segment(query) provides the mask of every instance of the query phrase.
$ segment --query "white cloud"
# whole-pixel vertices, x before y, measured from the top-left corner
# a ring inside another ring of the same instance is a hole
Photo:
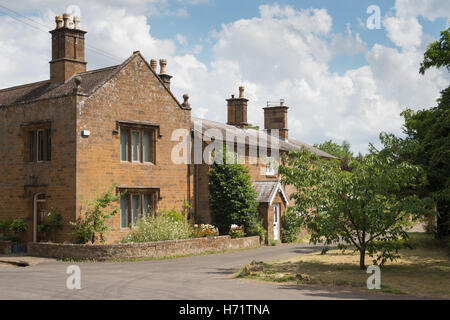
[[[174,76],[172,86],[175,96],[180,97],[189,92],[193,115],[226,122],[226,98],[237,93],[239,85],[244,85],[249,103],[249,122],[263,126],[263,111],[266,101],[285,98],[289,107],[289,123],[290,135],[310,143],[333,139],[350,141],[355,151],[366,151],[368,141],[376,141],[380,130],[400,133],[401,121],[399,114],[404,107],[428,107],[433,105],[441,90],[448,84],[448,75],[436,69],[427,71],[425,76],[419,75],[418,70],[425,44],[432,40],[424,32],[416,16],[421,15],[429,19],[442,16],[434,1],[416,2],[421,11],[404,1],[397,0],[395,12],[384,20],[388,36],[397,47],[393,48],[377,44],[368,49],[360,35],[351,31],[350,25],[345,33],[333,33],[332,18],[325,9],[312,9],[298,10],[289,6],[261,5],[259,17],[238,20],[223,26],[207,38],[214,44],[212,64],[206,65],[195,56],[204,48],[198,44],[190,51],[176,46],[188,44],[182,33],[172,39],[160,39],[153,37],[147,16],[154,14],[174,14],[166,0],[145,1],[141,0],[115,1],[99,1],[94,4],[81,0],[82,27],[88,31],[87,44],[99,48],[123,60],[139,49],[147,59],[168,58],[168,72]],[[47,31],[40,32],[3,16],[0,20],[0,46],[0,88],[48,78],[50,50],[50,37]],[[367,65],[340,75],[330,72],[329,65],[335,55],[366,52]],[[32,18],[51,26],[56,13],[60,14],[65,8],[56,0],[45,0],[40,4],[42,12]],[[119,63],[87,50],[88,69],[92,69]],[[26,0],[32,8],[33,0]]]
[[[179,44],[185,46],[183,45],[187,45],[187,41],[188,42],[186,37],[181,34],[177,34],[176,37],[177,40]]]

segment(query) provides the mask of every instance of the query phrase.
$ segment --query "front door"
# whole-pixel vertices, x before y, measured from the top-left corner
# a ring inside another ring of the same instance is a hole
[[[45,194],[37,194],[34,198],[34,224],[33,241],[36,242],[47,241],[46,236],[46,235],[40,232],[38,232],[38,226],[42,224],[46,217],[47,213]]]
[[[273,219],[274,223],[273,227],[274,237],[273,239],[276,241],[280,240],[280,204],[274,204],[273,207]]]

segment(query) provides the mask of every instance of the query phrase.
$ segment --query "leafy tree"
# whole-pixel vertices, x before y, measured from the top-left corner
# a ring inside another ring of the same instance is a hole
[[[255,223],[257,214],[257,194],[253,187],[250,175],[247,169],[244,165],[238,164],[224,147],[224,152],[220,156],[224,159],[222,164],[215,162],[211,167],[209,173],[209,191],[210,189],[209,201],[214,223],[218,228],[221,234],[225,234],[229,233],[231,224],[243,226],[246,233]]]
[[[286,243],[295,242],[298,240],[298,237],[301,231],[301,221],[298,216],[296,212],[291,208],[293,207],[288,207],[288,208],[287,212],[283,215],[281,219],[282,225],[282,241]]]
[[[117,205],[113,206],[113,203],[117,202],[120,198],[120,195],[113,195],[114,186],[95,199],[83,213],[83,217],[81,217],[75,222],[69,222],[75,229],[74,233],[77,238],[79,243],[87,243],[90,241],[93,245],[98,239],[101,243],[105,243],[104,235],[109,229],[106,223],[107,219],[115,215],[118,211]]]
[[[341,163],[341,168],[344,170],[349,170],[348,164],[351,158],[352,159],[353,158],[353,154],[350,150],[350,144],[348,141],[344,140],[341,145],[340,145],[336,143],[331,140],[330,140],[320,144],[315,144],[314,147],[319,149],[323,151],[340,159]]]
[[[300,218],[301,224],[311,231],[311,243],[317,243],[323,241],[327,245],[334,243],[339,243],[339,247],[343,248],[349,244],[354,245],[360,254],[360,268],[365,270],[365,260],[366,254],[375,258],[373,262],[382,265],[388,260],[393,260],[397,258],[401,240],[408,237],[405,228],[412,225],[413,221],[425,213],[425,201],[421,200],[415,195],[404,195],[398,191],[414,183],[416,177],[422,173],[419,167],[404,163],[396,164],[389,157],[384,157],[377,153],[371,153],[358,160],[352,160],[348,163],[352,171],[345,171],[341,169],[338,161],[323,159],[305,150],[301,152],[292,152],[284,159],[288,165],[280,167],[280,171],[283,176],[283,182],[293,186],[297,189],[290,197],[295,201],[294,212],[301,212]]]
[[[411,191],[422,197],[433,197],[438,214],[437,221],[437,238],[443,238],[449,235],[450,221],[450,86],[442,91],[436,107],[415,111],[408,109],[400,113],[404,118],[404,124],[403,128],[404,138],[397,137],[392,134],[383,133],[379,136],[384,146],[383,153],[392,157],[398,162],[406,161],[422,167],[426,174],[426,178],[416,189]],[[428,47],[419,71],[422,75],[431,67],[445,67],[450,71],[449,29],[441,32],[441,40],[431,43]]]
[[[433,66],[438,68],[442,67],[446,67],[450,72],[450,33],[448,29],[441,32],[441,36],[440,40],[434,42],[429,45],[424,55],[424,59],[421,64],[419,72],[422,74],[424,74],[426,70]]]

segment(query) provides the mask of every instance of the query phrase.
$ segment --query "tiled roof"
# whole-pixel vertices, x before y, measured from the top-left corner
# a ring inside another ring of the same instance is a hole
[[[280,150],[285,151],[300,151],[304,148],[317,155],[324,158],[335,158],[335,157],[327,153],[313,147],[296,139],[291,138],[287,141],[278,138],[267,134],[263,131],[259,131],[254,129],[241,129],[234,126],[221,123],[209,120],[192,117],[191,120],[191,129],[195,132],[202,134],[205,139],[217,138],[212,135],[209,137],[207,130],[211,129],[215,129],[220,131],[225,142],[233,142],[234,137],[245,137],[246,144],[250,146],[265,146],[269,149],[272,141],[274,146],[278,144]],[[200,128],[202,132],[199,132]]]
[[[281,193],[287,204],[289,203],[288,199],[280,182],[278,181],[254,181],[253,185],[258,196],[257,197],[257,201],[260,203],[267,203],[272,204],[272,202],[277,192],[281,192]]]
[[[77,74],[68,79],[66,82],[53,84],[49,80],[23,85],[0,90],[0,106],[5,105],[9,105],[46,99],[60,97],[72,93],[75,86],[75,77],[78,76],[81,78],[81,82],[80,86],[83,93],[90,94],[92,92],[106,81],[116,72],[120,69],[121,65],[86,72]]]
[[[39,100],[54,98],[70,94],[72,93],[76,86],[75,80],[76,76],[81,78],[80,91],[89,96],[105,83],[115,74],[118,72],[133,59],[139,55],[146,64],[147,64],[150,70],[152,70],[148,63],[138,50],[121,64],[101,69],[75,74],[63,83],[52,84],[49,80],[18,86],[0,90],[0,107]],[[161,84],[173,98],[180,108],[186,109],[176,98],[154,71],[152,71],[157,77]]]

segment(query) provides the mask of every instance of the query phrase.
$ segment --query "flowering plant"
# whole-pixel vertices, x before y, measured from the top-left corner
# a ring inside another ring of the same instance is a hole
[[[193,227],[193,234],[194,238],[211,237],[218,236],[219,234],[218,228],[212,225],[208,224],[195,224]]]

